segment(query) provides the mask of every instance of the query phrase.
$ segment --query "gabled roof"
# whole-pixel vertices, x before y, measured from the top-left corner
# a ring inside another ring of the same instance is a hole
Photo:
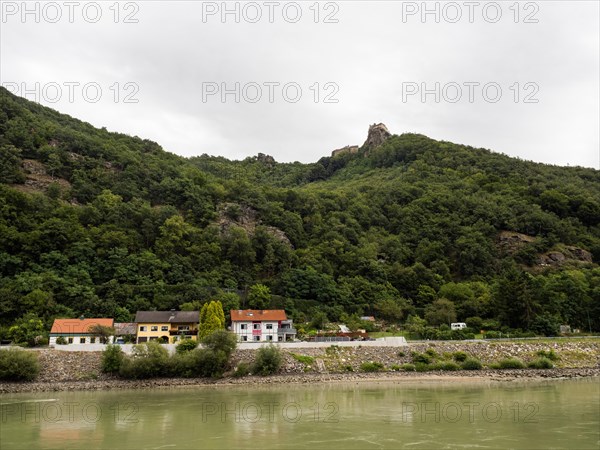
[[[199,323],[199,311],[137,311],[135,318],[135,322],[138,323]]]
[[[108,327],[112,327],[114,320],[111,318],[91,318],[87,319],[55,319],[50,333],[62,334],[89,333],[89,328],[95,325],[99,325]]]
[[[130,335],[135,335],[136,333],[137,328],[135,323],[116,323],[115,321],[114,326],[115,332],[115,336]]]
[[[230,313],[232,322],[237,321],[280,321],[287,320],[286,314],[284,310],[231,310]]]

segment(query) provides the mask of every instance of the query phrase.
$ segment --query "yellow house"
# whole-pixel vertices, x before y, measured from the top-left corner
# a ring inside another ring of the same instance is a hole
[[[138,344],[154,340],[161,340],[167,343],[173,343],[183,339],[190,339],[197,340],[198,333],[199,315],[199,311],[172,311],[138,311],[135,318],[136,328],[136,341]]]

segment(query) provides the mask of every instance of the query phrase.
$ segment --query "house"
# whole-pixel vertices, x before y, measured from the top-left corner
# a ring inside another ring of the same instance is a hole
[[[58,337],[63,337],[67,344],[91,344],[100,343],[100,336],[89,331],[96,325],[107,327],[113,327],[113,318],[91,318],[87,319],[82,317],[74,319],[55,319],[50,332],[49,339],[49,345],[55,345]]]
[[[288,320],[284,310],[231,310],[230,312],[232,325],[231,330],[237,335],[240,342],[267,342],[271,341],[282,342],[295,339],[296,331],[293,327],[292,320]]]
[[[119,323],[115,322],[114,325],[115,332],[114,333],[114,343],[126,343],[135,342],[137,327],[136,323]]]
[[[199,311],[180,311],[173,310],[169,311],[139,311],[136,313],[135,322],[137,326],[137,337],[136,341],[138,344],[154,340],[160,340],[166,343],[173,343],[182,339],[190,339],[197,340],[199,320]]]

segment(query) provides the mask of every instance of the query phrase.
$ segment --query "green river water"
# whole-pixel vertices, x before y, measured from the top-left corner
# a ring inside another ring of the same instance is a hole
[[[212,449],[268,449],[493,448],[544,449],[555,448],[600,449],[600,379],[500,383],[449,381],[358,383],[259,386],[223,386],[143,390],[22,394],[1,396],[0,449],[172,449],[181,448]]]

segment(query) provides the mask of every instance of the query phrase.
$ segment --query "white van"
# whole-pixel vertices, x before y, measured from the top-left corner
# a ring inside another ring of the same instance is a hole
[[[465,323],[459,322],[461,323],[451,323],[451,329],[454,330],[459,330],[467,327],[466,323]]]

